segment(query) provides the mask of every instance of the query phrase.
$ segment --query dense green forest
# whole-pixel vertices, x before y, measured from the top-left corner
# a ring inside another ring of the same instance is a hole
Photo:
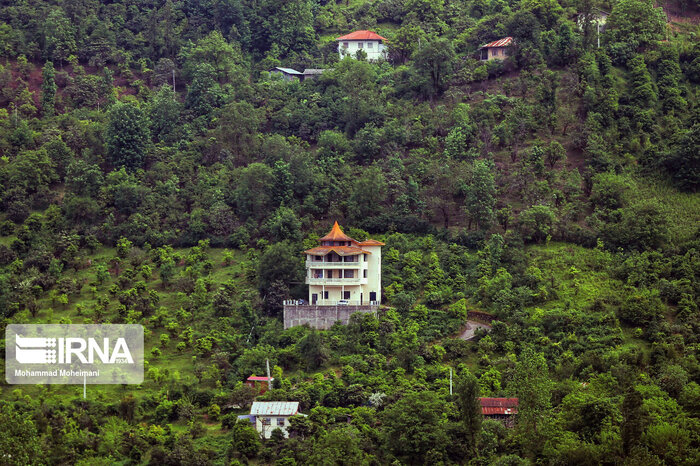
[[[76,385],[0,385],[0,465],[48,464],[275,465],[473,464],[477,465],[700,464],[700,33],[698,0],[682,0],[657,6],[650,0],[340,0],[202,0],[196,1],[0,0],[0,323],[141,323],[146,329],[146,378],[142,385],[90,386],[86,400]],[[303,250],[315,246],[336,219],[353,238],[382,240],[383,305],[377,314],[355,315],[349,325],[320,331],[306,327],[282,328],[282,300],[306,297]],[[276,383],[259,400],[298,400],[305,417],[293,416],[289,436],[262,441],[249,422],[238,420],[258,394],[242,383],[249,375],[263,375],[268,358]],[[388,38],[387,61],[368,62],[363,55],[339,59],[335,37],[368,28]],[[482,418],[477,396],[520,398],[515,428]],[[468,341],[459,338],[470,310],[493,314],[492,328]],[[515,42],[506,60],[479,61],[479,46],[509,35]],[[268,72],[278,66],[325,69],[317,78],[290,82]],[[595,20],[600,8],[610,13],[600,33]],[[449,395],[450,368],[454,375],[454,395]]]

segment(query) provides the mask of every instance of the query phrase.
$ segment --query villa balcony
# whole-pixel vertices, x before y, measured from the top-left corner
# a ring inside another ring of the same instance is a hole
[[[363,285],[369,283],[367,278],[354,277],[356,278],[323,278],[307,277],[306,284],[311,285],[338,286],[354,286]]]
[[[368,262],[358,262],[360,261],[352,262],[329,262],[317,261],[306,259],[306,265],[307,269],[357,269],[359,268],[364,269],[368,269]]]

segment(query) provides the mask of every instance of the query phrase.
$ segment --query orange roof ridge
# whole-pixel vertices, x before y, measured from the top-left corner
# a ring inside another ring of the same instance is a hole
[[[302,252],[305,254],[310,255],[326,255],[331,252],[335,252],[337,254],[341,256],[362,254],[371,255],[371,252],[362,249],[358,247],[350,246],[318,246],[308,250]]]
[[[357,241],[350,237],[344,234],[341,230],[339,225],[337,221],[335,221],[334,225],[328,234],[322,238],[320,238],[320,241],[351,241],[357,243]]]
[[[361,246],[383,246],[386,244],[384,243],[370,238],[366,240],[358,243]]]

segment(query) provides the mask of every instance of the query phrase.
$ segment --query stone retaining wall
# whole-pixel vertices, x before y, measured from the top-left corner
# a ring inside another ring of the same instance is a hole
[[[357,312],[368,313],[373,313],[377,311],[378,306],[363,305],[334,305],[330,306],[312,305],[284,305],[284,329],[296,326],[307,324],[313,328],[322,329],[329,329],[336,321],[340,321],[342,324],[347,325],[351,315]]]

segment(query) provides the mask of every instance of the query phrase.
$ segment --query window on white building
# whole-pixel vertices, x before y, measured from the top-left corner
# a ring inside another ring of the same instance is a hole
[[[364,44],[362,42],[358,42],[358,49],[362,49]]]
[[[354,271],[352,270],[344,270],[344,278],[354,278]]]
[[[367,269],[366,269],[364,270],[363,271],[363,278],[367,278]]]
[[[372,42],[368,42],[367,44],[367,48],[370,49],[374,48],[373,47],[373,43]]]
[[[277,418],[277,426],[284,426],[285,424],[284,418]]]
[[[271,425],[271,418],[263,418],[262,420],[262,424],[265,425]]]
[[[344,42],[342,46],[344,47],[342,48],[347,48],[349,47],[349,43],[348,42]]]

